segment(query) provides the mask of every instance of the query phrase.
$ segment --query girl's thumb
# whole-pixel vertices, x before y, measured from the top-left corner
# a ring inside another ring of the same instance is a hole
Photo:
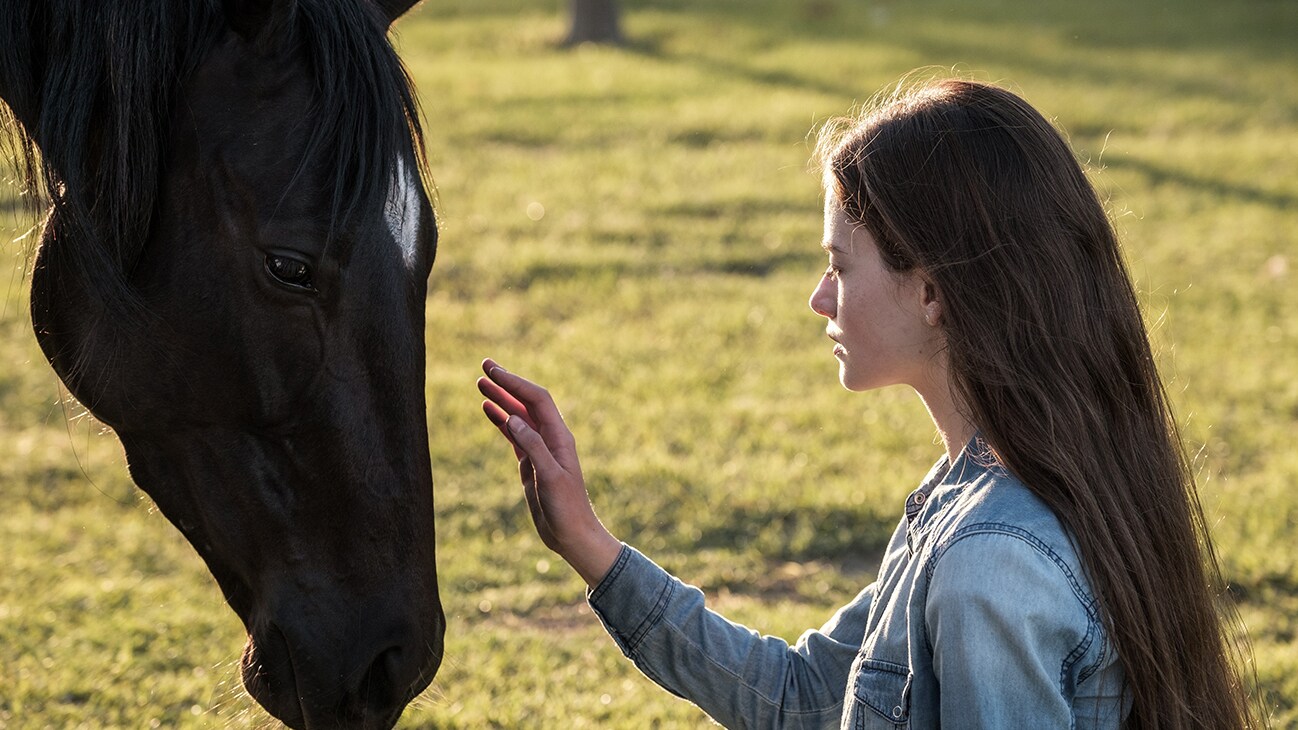
[[[538,477],[544,480],[558,476],[561,469],[549,449],[541,434],[529,426],[521,416],[509,416],[506,425],[514,442],[530,459]]]
[[[523,418],[516,416],[510,416],[506,423],[508,429],[516,444],[531,456],[539,435],[527,425]]]

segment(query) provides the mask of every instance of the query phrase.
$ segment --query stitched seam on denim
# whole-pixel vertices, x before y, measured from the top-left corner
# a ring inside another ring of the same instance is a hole
[[[897,674],[906,675],[910,674],[911,670],[910,666],[896,664],[883,660],[874,659],[867,657],[863,657],[860,663],[862,667],[887,671]]]
[[[1093,643],[1096,633],[1096,624],[1088,616],[1087,631],[1076,647],[1067,655],[1061,664],[1059,683],[1062,693],[1067,675],[1072,666],[1083,657]],[[1078,683],[1084,682],[1084,676],[1079,676]]]
[[[842,697],[832,706],[817,709],[799,710],[785,708],[781,702],[766,695],[757,688],[745,681],[743,676],[733,671],[728,667],[718,662],[708,653],[692,641],[691,637],[670,622],[666,624],[667,629],[679,637],[680,641],[705,659],[709,665],[726,674],[764,703],[777,710],[782,714],[802,717],[822,715],[832,711],[835,717],[841,716],[843,701]]]
[[[930,580],[937,561],[958,541],[975,534],[1002,534],[1018,538],[1035,548],[1054,563],[1065,576],[1076,598],[1090,618],[1099,618],[1093,599],[1081,584],[1074,573],[1056,552],[1042,540],[1023,528],[1010,524],[994,522],[984,522],[966,525],[957,530],[938,547],[926,562],[926,580]]]
[[[1101,641],[1096,661],[1089,666],[1084,668],[1079,674],[1078,682],[1079,686],[1086,681],[1097,672],[1107,657],[1108,653],[1108,641]],[[1100,628],[1095,622],[1091,622],[1099,633]]]
[[[635,652],[647,633],[660,621],[675,590],[675,581],[668,580],[659,594],[655,604],[647,616],[633,632],[628,641],[630,651]]]
[[[961,527],[934,549],[932,554],[925,563],[925,595],[928,595],[934,570],[938,561],[954,544],[967,537],[978,534],[999,534],[1017,538],[1036,549],[1055,564],[1065,577],[1073,591],[1075,599],[1081,604],[1088,618],[1088,630],[1092,623],[1098,619],[1098,613],[1093,599],[1080,584],[1072,571],[1054,550],[1030,532],[1016,526],[1003,523],[989,522],[981,522]],[[920,623],[926,643],[931,647],[932,643],[928,633],[927,620]]]

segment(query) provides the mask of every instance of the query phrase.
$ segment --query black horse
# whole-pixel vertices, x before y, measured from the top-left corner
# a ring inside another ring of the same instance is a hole
[[[120,437],[134,479],[201,555],[250,636],[241,662],[245,686],[271,713],[292,727],[391,727],[409,701],[429,684],[441,662],[444,622],[435,577],[432,489],[424,399],[424,306],[436,241],[417,111],[409,80],[387,39],[388,26],[415,0],[0,0],[0,95],[7,104],[19,165],[50,205],[32,275],[32,318],[41,348],[73,394]]]

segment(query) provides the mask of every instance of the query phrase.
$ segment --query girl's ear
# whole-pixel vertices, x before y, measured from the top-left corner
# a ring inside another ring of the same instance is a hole
[[[931,327],[938,327],[942,324],[943,306],[936,285],[926,279],[921,279],[919,297],[925,323]]]

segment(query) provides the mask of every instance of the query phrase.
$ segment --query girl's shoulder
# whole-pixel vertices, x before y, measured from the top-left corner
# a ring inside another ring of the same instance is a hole
[[[1121,687],[1121,669],[1104,625],[1094,593],[1069,534],[1046,504],[1012,476],[991,474],[967,486],[947,508],[919,557],[923,562],[911,609],[927,645],[950,662],[953,657],[966,659],[977,667],[973,673],[983,677],[989,667],[1029,667],[1035,676],[1048,677],[1074,709],[1080,697],[1098,698],[1092,710],[1110,712],[1111,688]],[[1112,712],[1121,710],[1120,697]]]
[[[1029,596],[1046,596],[1058,603],[1058,611],[1066,611],[1089,624],[1098,617],[1097,605],[1074,541],[1053,510],[1015,476],[995,466],[975,470],[967,480],[950,485],[946,494],[934,494],[935,501],[944,502],[929,524],[924,545],[925,577],[944,583],[947,590],[981,595],[984,602],[994,597],[1005,602],[1022,602]]]

